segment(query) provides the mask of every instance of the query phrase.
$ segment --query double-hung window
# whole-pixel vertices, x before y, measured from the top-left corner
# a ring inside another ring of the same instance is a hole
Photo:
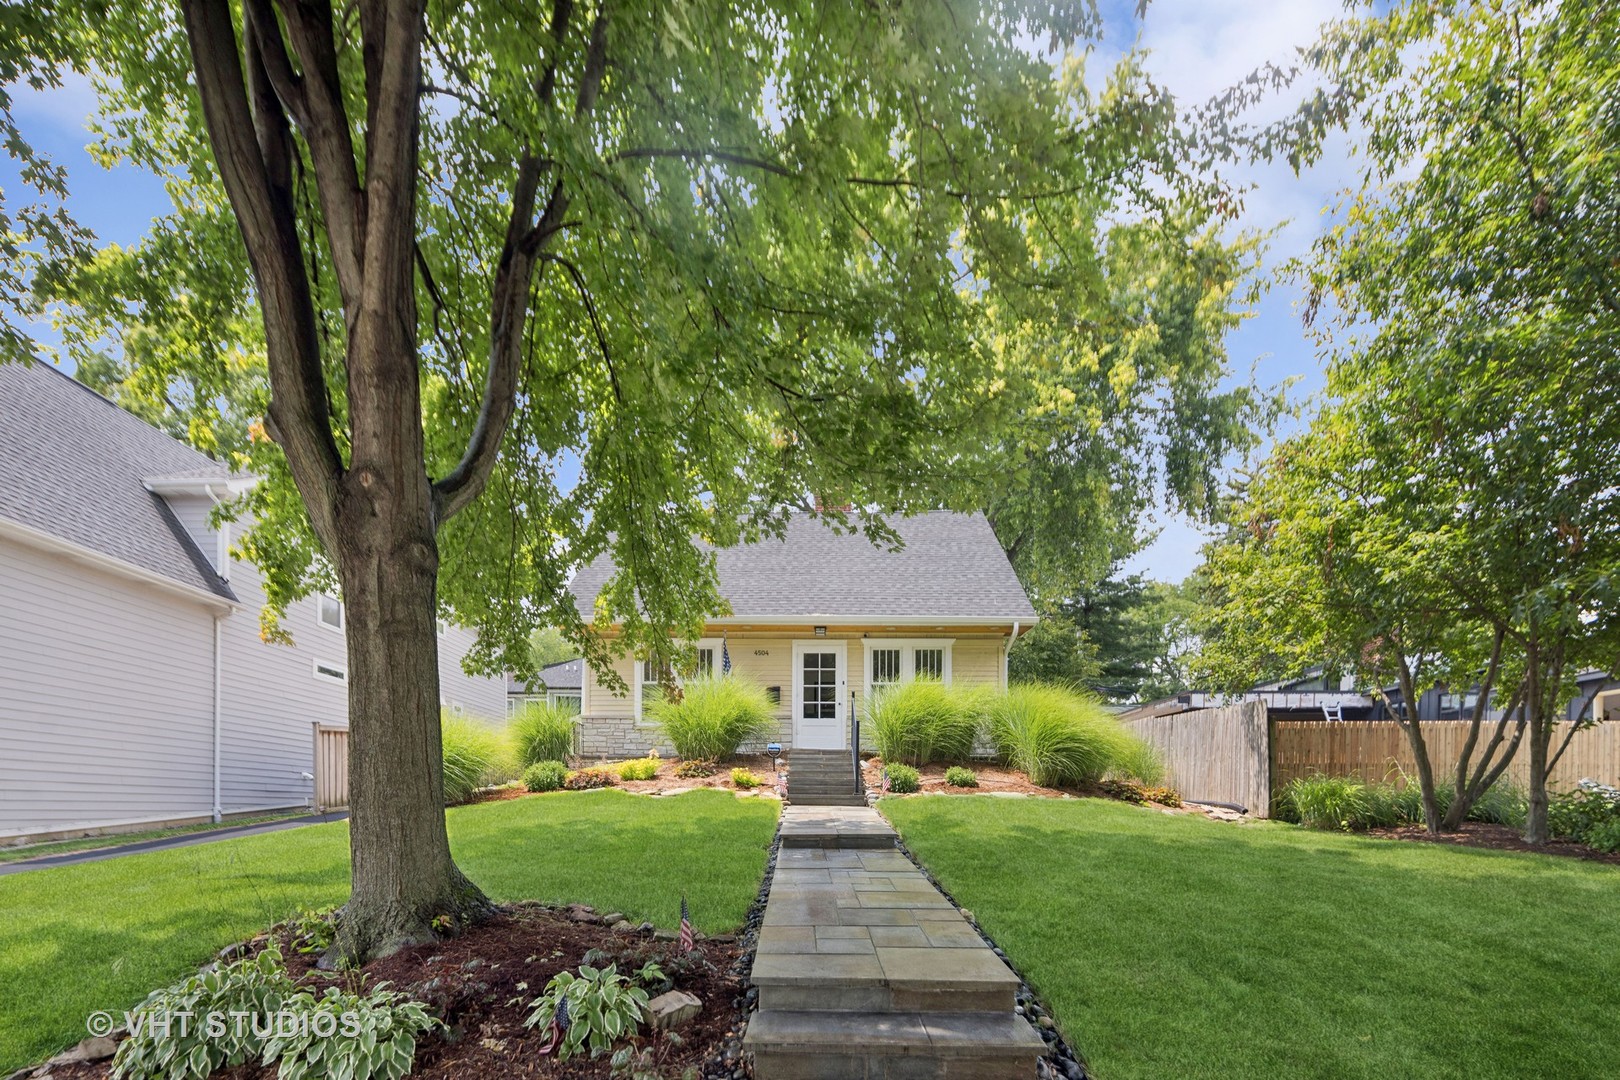
[[[949,683],[951,679],[951,655],[952,641],[936,639],[901,640],[887,639],[865,639],[866,655],[865,672],[867,693],[889,686],[917,678],[930,678]]]
[[[636,722],[646,722],[646,704],[664,699],[667,684],[681,685],[684,681],[683,672],[671,669],[656,660],[638,658],[634,665],[634,684],[632,688]],[[719,672],[720,645],[717,641],[707,639],[696,644],[694,670],[690,673],[697,676],[712,676]]]

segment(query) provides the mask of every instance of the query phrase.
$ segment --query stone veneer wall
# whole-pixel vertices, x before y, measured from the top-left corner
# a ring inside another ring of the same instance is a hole
[[[577,717],[576,741],[577,753],[583,758],[597,760],[617,760],[641,757],[654,747],[664,758],[677,756],[674,749],[653,726],[639,724],[631,717],[598,716],[592,717]],[[763,754],[769,741],[777,741],[786,749],[791,748],[791,724],[786,720],[781,720],[780,732],[777,738],[743,744],[739,749],[740,754]],[[863,744],[869,741],[863,733]]]

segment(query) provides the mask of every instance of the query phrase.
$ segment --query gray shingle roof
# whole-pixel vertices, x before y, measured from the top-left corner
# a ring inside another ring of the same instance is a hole
[[[533,691],[526,687],[524,683],[512,676],[508,677],[508,694],[521,695],[540,692],[544,690],[578,690],[582,689],[583,661],[577,658],[546,666],[538,672]]]
[[[227,470],[199,452],[175,440],[43,362],[28,365],[0,362],[0,516],[158,575],[235,600],[229,586],[219,578],[162,498],[146,490],[142,481],[153,476],[227,477]]]
[[[884,618],[1007,621],[1033,621],[1036,614],[984,515],[934,511],[890,522],[905,544],[898,551],[875,545],[858,533],[840,536],[808,512],[792,515],[784,537],[717,551],[719,591],[733,607],[732,621],[802,618],[882,622]],[[613,571],[611,560],[604,555],[579,571],[570,587],[579,611],[587,621],[593,619],[595,598]]]

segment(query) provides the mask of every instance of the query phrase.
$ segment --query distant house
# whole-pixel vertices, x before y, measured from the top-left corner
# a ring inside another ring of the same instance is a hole
[[[731,615],[711,620],[696,645],[698,669],[717,673],[725,667],[766,687],[777,703],[778,741],[785,747],[848,749],[852,708],[859,714],[873,689],[925,675],[959,685],[1005,686],[1007,651],[1015,639],[1034,624],[1037,616],[984,515],[939,511],[891,521],[904,544],[898,551],[878,546],[859,534],[838,534],[814,514],[794,514],[782,539],[716,550],[719,592],[731,606]],[[614,668],[629,693],[615,693],[588,669],[583,675],[580,746],[588,757],[641,753],[658,742],[644,705],[665,691],[653,662],[626,656]],[[597,595],[614,570],[605,557],[580,570],[570,588],[579,612],[588,622],[594,618]]]
[[[264,598],[258,569],[229,555],[236,526],[210,524],[211,508],[252,484],[43,363],[0,367],[0,840],[178,822],[305,806],[312,798],[314,724],[345,726],[348,712],[344,608],[339,597],[315,596],[294,605],[283,619],[296,644],[272,645],[261,641],[258,617]],[[503,715],[505,693],[501,681],[464,675],[460,661],[474,640],[470,631],[441,622],[440,676],[445,708],[494,718]]]
[[[1379,697],[1356,690],[1352,679],[1329,677],[1322,666],[1314,667],[1297,679],[1261,683],[1239,693],[1188,691],[1163,699],[1134,706],[1122,714],[1122,719],[1132,720],[1249,701],[1264,702],[1273,720],[1388,720],[1391,714]],[[1567,706],[1568,720],[1595,714],[1599,720],[1620,718],[1620,683],[1609,682],[1601,671],[1588,671],[1577,677],[1577,696]],[[1479,704],[1477,688],[1457,693],[1444,686],[1434,686],[1419,696],[1417,710],[1419,721],[1471,720]],[[1397,709],[1404,698],[1399,688],[1387,688],[1384,693]],[[1586,707],[1586,699],[1596,691],[1591,707]]]
[[[540,670],[533,684],[526,684],[513,677],[509,677],[507,689],[507,716],[515,715],[528,703],[552,704],[567,708],[577,714],[581,711],[584,662],[581,658],[575,658],[550,665]]]

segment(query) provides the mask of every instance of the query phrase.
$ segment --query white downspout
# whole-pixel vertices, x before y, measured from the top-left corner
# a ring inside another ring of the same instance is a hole
[[[216,614],[214,620],[213,695],[213,740],[212,785],[213,789],[212,818],[215,823],[222,821],[221,792],[221,743],[222,721],[222,621],[225,614]]]
[[[223,817],[221,800],[222,731],[223,618],[229,614],[229,610],[214,617],[213,665],[212,767],[212,818],[215,823],[221,822]],[[217,531],[216,560],[216,573],[228,583],[230,577],[228,524],[222,522]],[[221,501],[211,486],[207,490],[211,502],[217,507]]]
[[[1010,650],[1016,642],[1020,629],[1021,624],[1020,620],[1014,620],[1012,632],[1003,653],[1002,678],[1002,689],[1007,689],[1009,682],[1009,670]]]

